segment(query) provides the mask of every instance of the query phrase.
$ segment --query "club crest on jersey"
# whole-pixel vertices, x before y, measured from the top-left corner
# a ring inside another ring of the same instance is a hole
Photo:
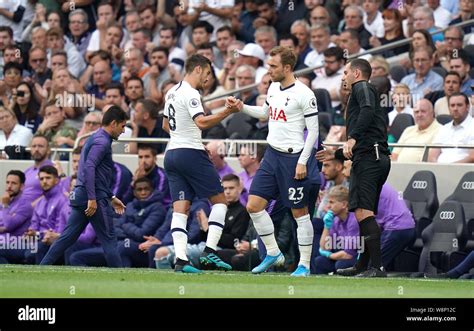
[[[287,122],[286,114],[285,113],[283,109],[278,111],[276,108],[274,110],[271,106],[269,109],[269,118],[276,121],[283,120],[281,121]]]
[[[195,98],[194,98],[190,100],[189,104],[191,108],[195,108],[199,106],[199,100]]]
[[[314,109],[317,108],[317,103],[316,98],[312,98],[310,101],[310,107]]]

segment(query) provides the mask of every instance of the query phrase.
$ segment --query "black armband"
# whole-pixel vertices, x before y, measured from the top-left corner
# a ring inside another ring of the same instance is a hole
[[[13,22],[18,23],[23,19],[23,16],[25,11],[25,7],[21,6],[19,6],[17,10],[14,12],[13,19],[12,17]]]

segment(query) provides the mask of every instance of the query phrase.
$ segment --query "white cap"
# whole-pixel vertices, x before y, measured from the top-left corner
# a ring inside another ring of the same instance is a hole
[[[253,43],[250,43],[245,45],[245,46],[242,50],[238,50],[238,53],[242,55],[247,56],[255,57],[263,61],[265,61],[265,54],[263,48],[257,44]]]

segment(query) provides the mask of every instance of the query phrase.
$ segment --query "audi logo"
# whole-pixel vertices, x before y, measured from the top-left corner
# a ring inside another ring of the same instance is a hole
[[[474,190],[474,182],[467,182],[467,181],[462,183],[462,189],[467,190]]]
[[[427,181],[421,181],[417,180],[419,181],[413,181],[412,186],[413,189],[426,189],[428,184]]]
[[[451,220],[455,218],[455,212],[453,211],[442,211],[440,214],[440,219],[445,220]]]

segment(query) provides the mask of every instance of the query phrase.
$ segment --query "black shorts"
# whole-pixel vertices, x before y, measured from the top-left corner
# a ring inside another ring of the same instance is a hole
[[[363,209],[370,210],[377,214],[380,195],[383,186],[389,174],[391,165],[389,155],[381,154],[379,160],[376,160],[374,155],[369,153],[361,156],[354,159],[352,166],[350,178],[349,199],[349,211],[352,212],[359,208]]]

